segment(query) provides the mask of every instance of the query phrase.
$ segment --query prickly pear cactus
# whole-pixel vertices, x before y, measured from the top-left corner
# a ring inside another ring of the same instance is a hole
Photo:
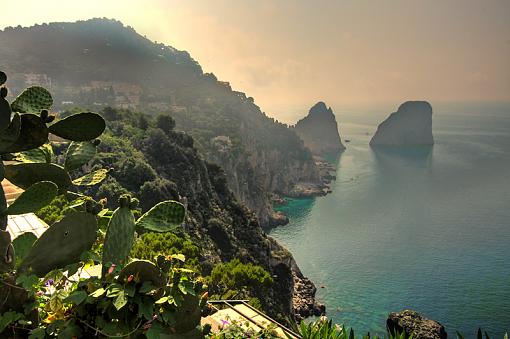
[[[2,71],[0,71],[0,86],[4,84],[7,80],[7,78],[6,74]]]
[[[0,273],[9,271],[14,267],[15,263],[15,256],[13,247],[11,242],[11,238],[9,232],[1,229],[0,234]]]
[[[95,216],[86,212],[70,212],[65,217],[48,228],[34,244],[20,266],[20,271],[32,270],[37,275],[42,277],[50,271],[79,261],[81,255],[84,251],[89,250],[96,239],[97,223]]]
[[[53,101],[51,94],[44,88],[39,86],[33,86],[26,89],[12,102],[11,106],[12,110],[17,112],[24,113],[38,113],[42,110],[51,108]]]
[[[143,282],[145,281],[149,281],[156,287],[163,287],[166,283],[166,281],[162,274],[160,269],[156,265],[149,261],[143,260],[134,260],[128,264],[123,268],[119,274],[118,278],[119,282],[123,282],[131,275]]]
[[[5,98],[7,94],[7,88],[3,87],[1,87],[0,92],[0,131],[6,129],[10,123],[11,115],[12,113],[10,105],[6,99]]]
[[[34,243],[37,239],[36,235],[30,232],[25,232],[15,238],[12,242],[16,259],[16,263],[21,263],[26,256],[29,252]]]
[[[64,193],[72,184],[71,178],[70,178],[68,173],[59,165],[44,163],[22,163],[18,164],[5,165],[5,177],[15,185],[21,188],[26,189],[36,183],[42,181],[50,181],[54,183],[58,186],[59,192]]]
[[[182,303],[175,313],[174,312],[174,317],[176,321],[175,329],[176,333],[185,333],[193,330],[200,322],[201,317],[200,296],[193,295],[189,294],[183,295],[184,299]]]
[[[109,169],[100,169],[93,172],[87,174],[72,181],[73,184],[77,186],[93,186],[98,184],[105,180],[107,176],[110,171]]]
[[[26,151],[13,154],[14,156],[14,160],[21,162],[28,163],[51,163],[54,155],[51,143],[47,143],[37,148]]]
[[[122,264],[126,262],[134,242],[135,228],[135,219],[129,207],[131,200],[129,195],[123,195],[119,200],[120,207],[115,210],[110,220],[104,242],[103,247],[102,259],[103,271],[103,276],[108,266],[112,264]]]
[[[9,148],[18,138],[20,133],[21,125],[21,117],[17,112],[13,117],[8,127],[0,133],[0,154],[9,152]]]
[[[49,181],[42,181],[34,184],[26,190],[8,207],[5,213],[9,215],[14,215],[27,213],[37,211],[50,203],[56,197],[58,190],[57,185]]]
[[[180,226],[184,220],[185,214],[185,208],[183,204],[175,201],[165,201],[157,204],[139,218],[136,223],[137,227],[141,230],[159,232],[167,232]]]
[[[65,158],[64,167],[67,171],[70,171],[79,168],[83,165],[87,163],[95,156],[96,152],[96,141],[73,142],[69,146],[66,152]]]
[[[21,124],[19,134],[15,142],[10,145],[3,148],[3,151],[9,153],[20,152],[36,148],[41,146],[48,142],[48,129],[45,122],[44,122],[39,115],[31,114],[23,114],[20,116]]]
[[[86,141],[95,139],[101,135],[104,131],[106,126],[104,119],[97,113],[85,112],[87,113],[82,113],[74,114],[56,122],[49,127],[50,132],[65,139],[76,141]]]

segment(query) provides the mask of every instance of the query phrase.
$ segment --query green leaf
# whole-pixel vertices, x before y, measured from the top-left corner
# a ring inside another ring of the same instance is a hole
[[[149,339],[159,339],[161,338],[161,334],[163,329],[161,325],[160,325],[157,321],[152,323],[150,328],[145,334],[146,338]]]
[[[123,292],[123,290],[121,286],[117,284],[112,284],[107,288],[107,292],[106,296],[111,298],[116,297],[122,292]]]
[[[121,290],[118,295],[114,301],[113,304],[116,309],[119,310],[127,304],[127,298],[124,290]]]
[[[29,335],[28,339],[44,339],[46,336],[46,331],[44,327],[39,327],[30,331],[30,335]]]
[[[88,296],[88,295],[85,291],[81,290],[77,290],[72,293],[66,298],[64,300],[65,303],[72,303],[76,305],[78,305],[82,303]]]
[[[49,127],[49,132],[66,139],[76,141],[86,141],[95,139],[101,135],[105,129],[106,125],[104,119],[99,114],[88,112],[86,113],[82,113],[74,114],[58,121]]]
[[[143,316],[146,320],[151,320],[153,316],[153,305],[151,301],[145,300],[142,303],[138,304],[138,312],[139,316]]]
[[[6,214],[13,215],[17,215],[26,213],[35,212],[47,205],[49,205],[56,196],[58,192],[58,187],[53,182],[47,181],[41,181],[32,185],[21,194],[6,210]]]
[[[162,297],[155,302],[157,304],[162,304],[167,302],[169,298],[168,296],[163,296],[165,297]]]
[[[37,239],[36,235],[30,232],[25,232],[13,240],[12,244],[14,248],[16,259],[16,263],[21,263],[22,261],[28,253],[33,244]]]
[[[134,283],[129,283],[124,286],[125,294],[129,297],[134,297],[136,291],[136,287]]]
[[[9,325],[23,318],[23,314],[18,313],[13,311],[9,311],[0,315],[0,333],[4,331]]]
[[[167,232],[181,225],[184,220],[185,214],[185,206],[176,201],[163,201],[153,207],[139,218],[136,223],[137,227],[146,230],[157,232]]]
[[[139,290],[139,293],[146,293],[151,291],[155,289],[156,287],[153,285],[151,281],[144,281],[142,284],[142,285]]]
[[[39,285],[41,281],[40,280],[36,275],[32,274],[23,274],[19,276],[18,276],[16,280],[16,284],[17,284],[28,290],[32,290],[34,286],[35,286]]]
[[[95,298],[97,298],[105,294],[106,290],[104,288],[100,288],[98,289],[89,295]]]
[[[95,171],[94,171],[72,181],[73,184],[77,186],[93,186],[98,184],[105,180],[108,174],[109,170],[107,169],[100,169]]]

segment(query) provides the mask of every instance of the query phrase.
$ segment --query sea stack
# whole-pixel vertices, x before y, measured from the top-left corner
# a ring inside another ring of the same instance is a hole
[[[310,110],[308,115],[297,122],[294,128],[296,132],[303,141],[306,147],[307,147],[315,154],[320,154],[338,152],[344,150],[345,148],[341,141],[336,120],[331,108],[328,108],[324,102],[317,102]]]
[[[379,125],[375,134],[370,142],[370,146],[405,146],[428,145],[433,145],[434,143],[432,132],[432,107],[427,101],[407,101],[400,106],[397,111],[393,113],[384,121]]]

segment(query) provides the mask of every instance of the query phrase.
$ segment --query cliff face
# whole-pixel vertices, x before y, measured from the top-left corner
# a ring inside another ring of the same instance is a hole
[[[345,149],[345,147],[342,143],[339,135],[337,122],[331,108],[327,108],[324,102],[317,102],[310,110],[307,116],[297,122],[294,128],[296,132],[303,141],[306,146],[311,149],[313,153],[318,154],[341,151]]]
[[[370,142],[370,145],[374,146],[378,145],[385,146],[426,145],[432,145],[434,142],[432,132],[432,107],[428,102],[422,101],[409,101],[404,103],[398,108],[397,112],[392,113],[388,118],[379,125],[377,130]]]
[[[160,43],[153,42],[139,34],[130,27],[113,20],[94,19],[73,23],[54,23],[24,28],[7,28],[0,32],[0,57],[3,69],[11,75],[10,93],[16,95],[21,89],[34,84],[50,87],[55,96],[55,108],[68,109],[77,106],[94,110],[107,106],[128,108],[149,113],[169,112],[177,122],[177,129],[187,132],[194,137],[195,145],[206,159],[223,167],[227,176],[229,186],[237,198],[255,211],[263,225],[271,224],[272,212],[270,197],[272,192],[287,193],[298,181],[319,182],[319,175],[311,154],[293,130],[269,117],[255,104],[254,99],[241,92],[233,90],[228,82],[220,81],[211,73],[203,73],[201,67],[188,53]],[[229,139],[228,153],[218,152],[217,145],[213,142],[217,137]],[[37,50],[37,58],[32,57]]]

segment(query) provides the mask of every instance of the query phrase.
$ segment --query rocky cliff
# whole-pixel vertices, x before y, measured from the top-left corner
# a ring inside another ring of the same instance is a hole
[[[223,167],[227,176],[228,184],[238,199],[255,211],[263,225],[271,225],[273,213],[270,198],[272,192],[286,194],[300,181],[320,183],[318,170],[309,151],[293,130],[265,114],[255,103],[254,99],[241,92],[233,90],[228,82],[220,81],[211,73],[204,73],[199,65],[187,52],[152,41],[139,34],[132,28],[114,20],[93,19],[71,23],[55,23],[32,26],[27,28],[9,27],[0,32],[0,58],[4,70],[11,74],[10,93],[15,94],[29,85],[42,85],[51,88],[57,109],[69,109],[74,106],[86,107],[94,111],[107,106],[128,108],[149,113],[169,112],[177,122],[177,129],[187,132],[193,136],[196,146],[207,160]],[[228,147],[221,145],[223,140]]]
[[[406,338],[411,336],[415,339],[447,339],[447,334],[443,325],[433,320],[428,319],[415,311],[411,310],[403,310],[405,311],[390,313],[387,319],[386,325],[388,332],[394,335],[396,334],[405,332]]]
[[[397,112],[392,113],[388,118],[379,125],[375,134],[371,140],[370,145],[375,146],[379,145],[384,146],[428,145],[432,145],[434,142],[432,132],[432,107],[428,102],[422,101],[409,101],[404,103],[398,108]]]
[[[340,135],[339,135],[337,122],[331,108],[327,107],[324,102],[319,102],[310,109],[308,116],[298,121],[294,127],[294,129],[304,143],[314,154],[319,154],[343,151],[345,148],[341,141]]]

